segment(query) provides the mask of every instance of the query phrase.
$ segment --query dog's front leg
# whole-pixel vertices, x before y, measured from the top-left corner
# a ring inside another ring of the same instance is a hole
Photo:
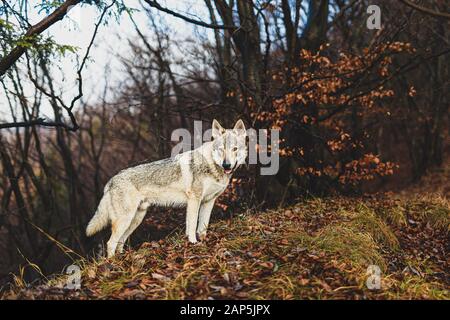
[[[209,223],[211,213],[215,202],[215,198],[207,202],[201,204],[199,211],[199,221],[197,230],[200,240],[204,240],[206,236],[207,230]]]
[[[193,243],[197,243],[196,234],[196,230],[199,212],[200,202],[200,200],[196,198],[193,197],[188,199],[187,203],[186,224],[186,234],[188,237],[189,242]]]

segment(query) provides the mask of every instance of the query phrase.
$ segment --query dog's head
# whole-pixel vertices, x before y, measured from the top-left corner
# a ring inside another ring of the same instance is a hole
[[[238,167],[240,165],[244,163],[247,156],[246,137],[247,135],[245,126],[242,120],[237,121],[233,129],[224,129],[217,120],[213,120],[212,127],[213,149],[212,156],[215,163],[223,169],[226,174],[232,174]]]

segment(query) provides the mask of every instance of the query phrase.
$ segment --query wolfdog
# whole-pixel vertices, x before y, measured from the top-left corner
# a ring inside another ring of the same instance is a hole
[[[217,120],[213,120],[212,127],[212,141],[205,143],[197,149],[179,154],[174,157],[140,165],[123,170],[109,180],[104,189],[104,194],[94,215],[87,227],[86,234],[90,236],[111,224],[111,236],[107,243],[107,256],[112,257],[117,251],[122,253],[124,244],[128,238],[141,223],[149,206],[153,205],[166,206],[186,206],[186,234],[190,243],[197,243],[197,234],[201,240],[205,239],[212,209],[216,200],[225,190],[230,181],[231,175],[240,165],[244,163],[247,156],[246,137],[246,130],[242,120],[238,120],[233,129],[224,129]]]

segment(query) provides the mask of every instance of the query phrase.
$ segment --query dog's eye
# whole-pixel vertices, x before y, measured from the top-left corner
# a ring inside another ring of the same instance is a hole
[[[233,147],[232,151],[235,152],[237,152],[238,148],[237,147]]]

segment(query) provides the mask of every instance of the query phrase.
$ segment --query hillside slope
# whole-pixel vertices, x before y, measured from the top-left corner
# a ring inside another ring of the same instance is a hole
[[[292,299],[450,299],[449,266],[448,256],[450,211],[448,202],[442,198],[432,199],[395,199],[384,196],[359,198],[333,198],[304,200],[289,208],[259,213],[249,213],[237,216],[230,220],[213,222],[207,241],[193,246],[186,243],[181,231],[159,242],[147,242],[111,260],[102,258],[96,261],[77,261],[82,268],[81,290],[69,290],[64,288],[65,276],[58,276],[44,284],[27,288],[19,280],[14,288],[4,294],[3,298],[16,299],[185,299]],[[381,289],[369,290],[366,285],[367,269],[371,265],[379,266],[381,273]]]

